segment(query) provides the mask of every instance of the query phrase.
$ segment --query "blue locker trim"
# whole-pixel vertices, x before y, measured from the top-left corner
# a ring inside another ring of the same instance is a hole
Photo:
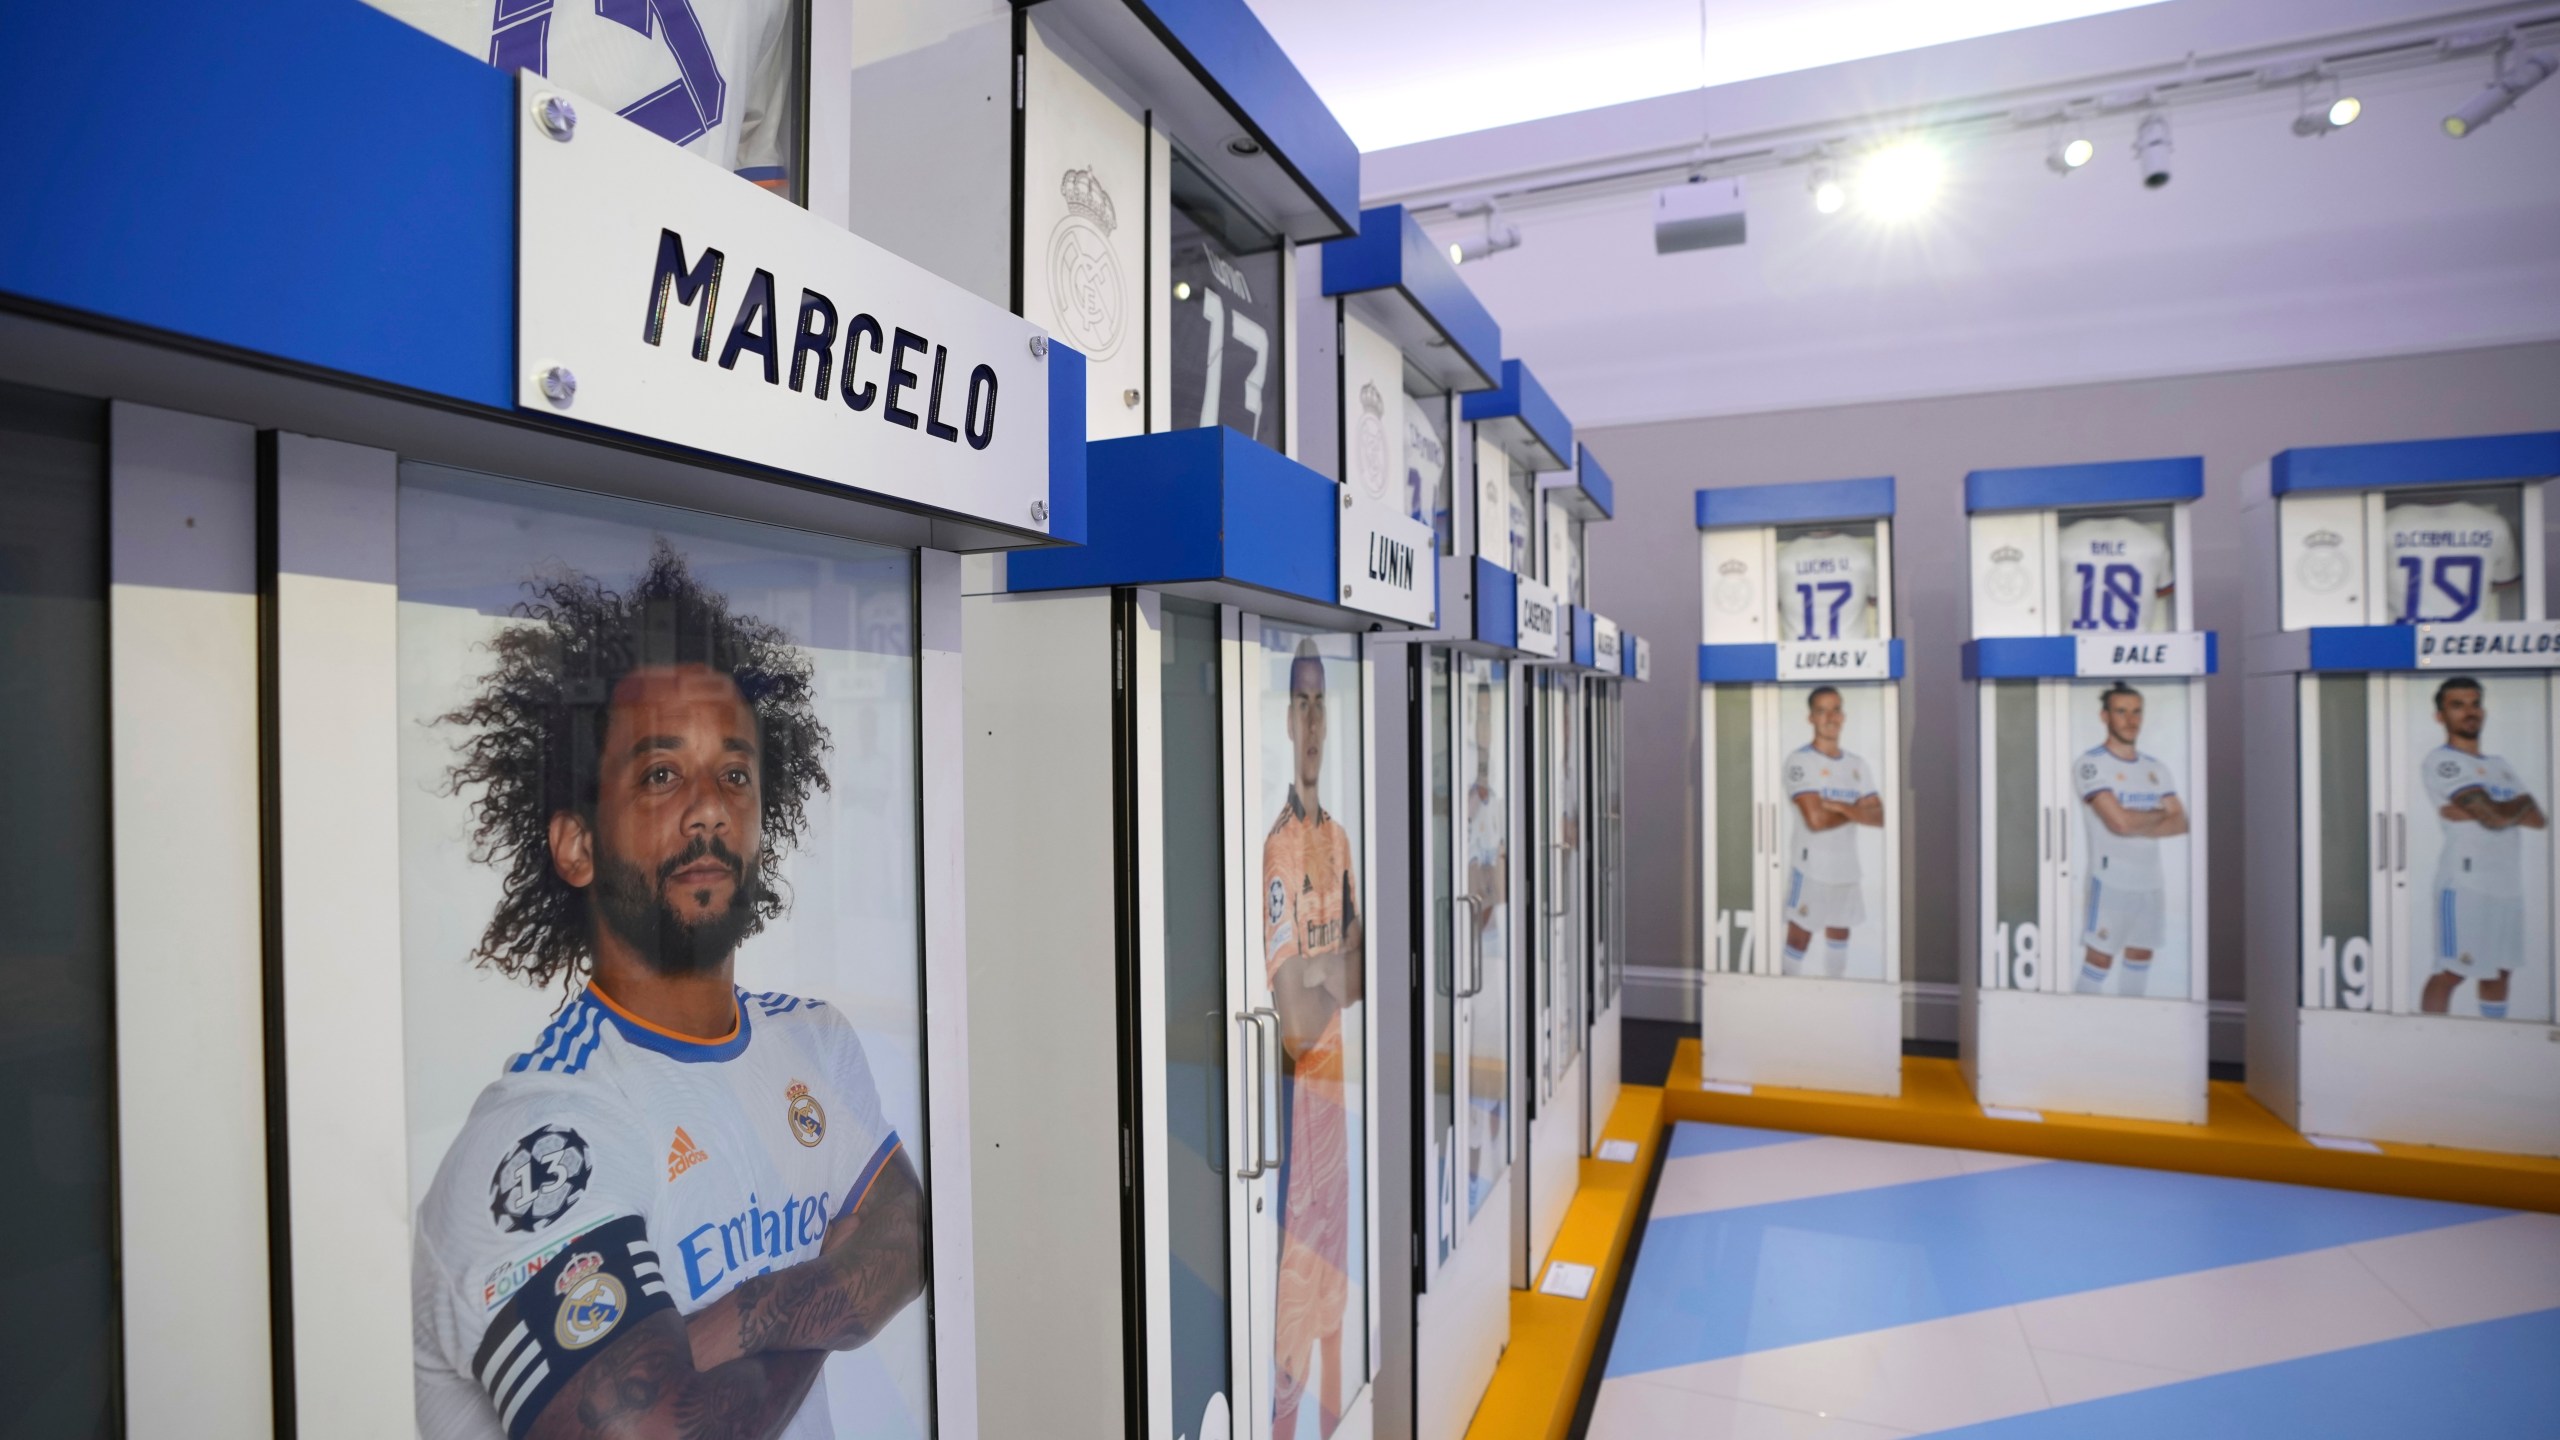
[[[1514,442],[1532,470],[1547,471],[1564,470],[1574,450],[1573,428],[1523,362],[1515,358],[1503,360],[1498,387],[1461,396],[1461,418],[1486,428],[1489,435]]]
[[[2277,496],[2297,491],[2344,490],[2536,478],[2560,475],[2560,432],[2532,432],[2506,435],[2287,449],[2272,458],[2270,491]]]
[[[1048,26],[1069,31],[1124,87],[1154,103],[1158,128],[1182,139],[1197,161],[1227,184],[1261,220],[1302,242],[1329,240],[1355,231],[1359,209],[1360,156],[1357,147],[1244,0],[1026,0],[1016,0]],[[1256,141],[1261,153],[1237,157],[1224,146],[1237,129]]]
[[[2203,458],[2189,456],[2154,459],[1970,471],[1965,480],[1967,512],[2195,500],[2203,495],[2205,480]]]
[[[1624,678],[1633,679],[1636,673],[1636,636],[1622,628],[1620,636],[1620,665],[1619,672]]]
[[[1460,277],[1457,268],[1402,205],[1388,205],[1361,211],[1359,233],[1327,243],[1321,249],[1321,292],[1329,298],[1385,291],[1396,294],[1474,375],[1457,389],[1472,390],[1492,388],[1501,369],[1501,329]],[[1407,356],[1428,371],[1430,358],[1409,352]]]
[[[168,5],[126,0],[10,5],[0,10],[0,123],[13,138],[0,160],[0,289],[32,300],[415,391],[512,410],[515,331],[515,79],[356,0],[266,0],[250,5]]]
[[[1052,339],[1048,348],[1049,404],[1049,536],[1054,540],[1081,545],[1087,539],[1089,522],[1088,491],[1088,447],[1085,439],[1087,362],[1082,352]]]
[[[1516,648],[1518,615],[1516,578],[1511,572],[1481,557],[1474,558],[1474,638],[1485,643]]]
[[[1696,523],[1699,528],[1730,526],[1807,523],[1891,517],[1895,512],[1896,494],[1894,477],[1886,477],[1704,489],[1696,491]]]
[[[1086,544],[1013,554],[1008,564],[1008,589],[1026,591],[1205,581],[1229,581],[1338,606],[1337,519],[1340,489],[1334,482],[1230,429],[1219,426],[1094,442],[1088,446]]]
[[[2416,627],[2405,625],[2345,627],[2315,627],[2309,630],[2307,668],[2312,671],[2373,671],[2414,670],[2416,666]]]
[[[1614,488],[1610,478],[1588,449],[1576,442],[1576,465],[1572,470],[1541,477],[1538,489],[1541,496],[1556,499],[1566,513],[1585,522],[1605,521],[1614,517]]]
[[[1698,648],[1698,678],[1701,683],[1737,683],[1774,682],[1777,677],[1776,647],[1772,644],[1701,644]]]
[[[1966,679],[2061,677],[2076,676],[2077,642],[2069,636],[1983,638],[1965,642],[1962,653],[1962,676]]]
[[[1595,668],[1596,631],[1594,613],[1581,607],[1568,605],[1572,636],[1569,660],[1576,666],[1587,669]]]

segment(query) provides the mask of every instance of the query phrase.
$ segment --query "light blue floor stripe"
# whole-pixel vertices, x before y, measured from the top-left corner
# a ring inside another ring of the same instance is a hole
[[[1937,1433],[1988,1440],[2260,1440],[2264,1437],[2317,1437],[2321,1440],[2412,1440],[2416,1437],[2459,1437],[2471,1440],[2560,1435],[2560,1309],[2442,1330]]]
[[[1649,1222],[1605,1373],[1622,1376],[2096,1289],[2464,1223],[2505,1212],[2452,1204],[2187,1174],[2065,1162],[2041,1164]]]
[[[1675,1122],[1667,1154],[1670,1159],[1749,1149],[1814,1138],[1804,1133],[1699,1122]]]

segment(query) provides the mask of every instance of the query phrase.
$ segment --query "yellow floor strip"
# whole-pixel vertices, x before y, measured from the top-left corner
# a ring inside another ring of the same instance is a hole
[[[2560,1159],[2387,1143],[2374,1155],[2318,1148],[2276,1118],[2235,1082],[2210,1082],[2207,1123],[2201,1126],[2047,1113],[2042,1123],[1996,1120],[1982,1114],[1953,1059],[1904,1057],[1902,1096],[1893,1099],[1767,1086],[1740,1096],[1700,1090],[1700,1043],[1692,1038],[1679,1042],[1664,1095],[1665,1119],[1711,1122],[2227,1176],[2560,1213]]]
[[[1635,1141],[1639,1151],[1632,1164],[1582,1159],[1579,1185],[1551,1250],[1550,1260],[1593,1265],[1596,1274],[1588,1298],[1575,1300],[1525,1291],[1513,1291],[1510,1341],[1467,1432],[1468,1440],[1562,1440],[1567,1434],[1637,1219],[1637,1210],[1663,1134],[1664,1089],[1626,1084],[1600,1137]],[[1698,1067],[1692,1054],[1689,1074],[1693,1090]]]

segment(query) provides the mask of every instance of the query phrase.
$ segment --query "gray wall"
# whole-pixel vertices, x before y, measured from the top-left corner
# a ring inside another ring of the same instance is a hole
[[[1956,982],[1956,747],[1961,742],[1959,648],[1965,636],[1963,475],[1972,468],[2203,454],[2208,485],[2194,522],[2196,624],[2222,632],[2221,674],[2209,683],[2210,783],[2218,796],[2242,794],[2241,599],[2240,489],[2245,471],[2286,447],[2560,428],[2560,345],[2547,343],[2328,365],[1660,423],[1584,433],[1616,482],[1616,519],[1589,528],[1591,603],[1652,641],[1655,680],[1628,688],[1630,963],[1695,969],[1699,940],[1696,858],[1699,584],[1693,492],[1704,488],[1891,474],[1898,478],[1895,614],[1906,643],[1912,907],[1911,975],[1926,987]],[[2222,1001],[2242,995],[2241,898],[2225,890],[2212,896],[2212,996]],[[2239,857],[2244,838],[2239,804],[2215,807],[2208,841],[2217,857]],[[1669,1014],[1654,991],[1630,990],[1636,1014]]]

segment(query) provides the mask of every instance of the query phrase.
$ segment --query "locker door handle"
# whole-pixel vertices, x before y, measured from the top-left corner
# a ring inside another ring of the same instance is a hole
[[[2395,870],[2404,874],[2407,869],[2407,829],[2405,812],[2395,812],[2393,817],[2395,834]]]
[[[1546,847],[1550,854],[1558,857],[1552,867],[1551,872],[1554,882],[1554,894],[1563,900],[1562,904],[1549,909],[1545,912],[1550,919],[1561,918],[1571,913],[1570,895],[1566,885],[1569,879],[1569,868],[1563,857],[1570,855],[1569,847],[1560,841],[1553,841]]]
[[[1261,1132],[1263,1128],[1262,1073],[1265,1067],[1259,1053],[1262,1047],[1262,1029],[1252,1013],[1240,1012],[1231,1016],[1231,1023],[1244,1037],[1237,1053],[1253,1055],[1241,1068],[1246,1080],[1243,1109],[1244,1133],[1250,1143],[1237,1145],[1237,1152],[1250,1158],[1235,1171],[1236,1178],[1253,1179],[1263,1174],[1266,1168],[1261,1160]]]
[[[1262,1103],[1258,1138],[1259,1166],[1266,1172],[1284,1164],[1287,1157],[1287,1138],[1279,1120],[1282,1073],[1282,1034],[1280,1021],[1275,1011],[1267,1007],[1259,1007],[1252,1012],[1258,1029],[1267,1024],[1268,1036],[1265,1045]]]
[[[2052,824],[2052,807],[2039,807],[2040,862],[2049,862],[2053,859],[2051,834]]]
[[[2069,812],[2057,806],[2055,825],[2059,862],[2066,867],[2070,864],[2069,830]]]
[[[1477,903],[1471,895],[1452,896],[1453,936],[1451,963],[1452,984],[1451,997],[1461,999],[1474,997],[1482,988],[1483,963],[1481,930],[1476,923]],[[1465,952],[1470,958],[1468,977],[1464,983],[1456,981],[1456,956]],[[1462,906],[1464,917],[1462,928],[1457,918]]]
[[[2376,822],[2374,845],[2376,859],[2375,870],[2388,873],[2390,867],[2390,844],[2388,815],[2383,812],[2376,812],[2374,818]]]

